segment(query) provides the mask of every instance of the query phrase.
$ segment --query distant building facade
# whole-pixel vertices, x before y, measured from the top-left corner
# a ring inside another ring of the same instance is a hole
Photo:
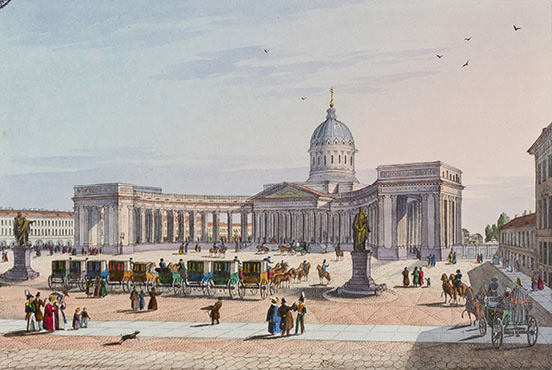
[[[34,246],[40,246],[44,244],[64,246],[72,246],[74,242],[74,213],[70,212],[39,210],[24,210],[0,209],[0,246],[15,246],[15,237],[13,231],[13,225],[14,219],[19,211],[30,221],[35,221],[31,226],[31,231],[29,235],[29,242]]]
[[[498,253],[502,258],[506,258],[521,271],[531,276],[537,267],[536,262],[537,258],[535,245],[536,225],[536,221],[537,217],[535,213],[526,215],[515,218],[504,225],[499,230],[500,236],[499,249]]]
[[[318,125],[311,136],[309,152],[310,173],[306,182],[285,182],[265,185],[262,191],[252,196],[226,196],[166,194],[161,189],[118,183],[75,186],[74,201],[76,231],[74,244],[88,246],[102,245],[104,250],[133,251],[132,245],[192,240],[208,241],[217,240],[224,234],[229,239],[233,236],[223,230],[223,223],[233,223],[235,217],[241,219],[235,234],[249,236],[255,243],[288,243],[293,240],[319,244],[352,244],[353,221],[361,206],[369,217],[367,246],[377,258],[390,260],[415,258],[414,250],[419,248],[423,259],[432,253],[439,259],[445,258],[450,250],[462,246],[462,171],[440,161],[377,166],[377,181],[370,185],[360,184],[355,175],[357,149],[351,132],[345,124],[337,120],[332,98],[324,123]],[[101,227],[101,219],[106,226]]]
[[[528,151],[535,159],[535,187],[536,221],[536,236],[535,240],[537,249],[537,262],[538,270],[542,273],[544,282],[551,287],[552,283],[552,123],[543,129],[540,135]]]

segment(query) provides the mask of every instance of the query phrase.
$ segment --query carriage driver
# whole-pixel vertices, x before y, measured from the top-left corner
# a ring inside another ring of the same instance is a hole
[[[183,260],[184,259],[179,259],[178,268],[179,271],[185,271],[186,268],[185,263]]]
[[[267,273],[269,273],[272,267],[269,265],[273,264],[273,263],[270,258],[270,255],[263,260],[267,262]]]
[[[499,286],[498,279],[497,277],[493,277],[491,280],[491,283],[488,290],[489,291],[488,295],[491,297],[498,297],[498,290]]]
[[[165,269],[167,268],[167,264],[165,263],[163,258],[161,258],[160,261],[159,266],[161,269]]]

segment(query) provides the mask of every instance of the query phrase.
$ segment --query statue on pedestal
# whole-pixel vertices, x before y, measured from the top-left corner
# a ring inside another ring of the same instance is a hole
[[[33,270],[30,265],[30,247],[29,243],[30,225],[35,221],[28,221],[19,211],[16,218],[15,216],[14,220],[13,228],[16,245],[13,251],[14,256],[13,260],[14,264],[12,268],[2,275],[3,278],[17,280],[26,280],[33,279],[39,276],[39,273]]]
[[[368,227],[368,218],[362,207],[355,216],[352,227],[353,235],[353,250],[351,253],[352,265],[352,277],[345,285],[338,289],[338,293],[358,297],[376,295],[380,295],[386,288],[386,284],[376,284],[371,277],[371,251],[366,249],[366,244],[367,236],[370,231]]]
[[[354,219],[353,226],[353,232],[354,252],[365,252],[365,245],[367,237],[367,233],[370,232],[368,225],[368,221],[367,216],[362,207],[361,207],[358,214],[356,214]]]

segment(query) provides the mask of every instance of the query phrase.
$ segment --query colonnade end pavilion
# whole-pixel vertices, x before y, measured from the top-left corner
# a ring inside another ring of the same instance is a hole
[[[161,188],[139,186],[121,183],[74,186],[75,246],[101,247],[105,253],[130,253],[136,250],[163,248],[162,243],[179,243],[183,241],[206,242],[223,238],[244,243],[288,243],[295,240],[318,244],[345,245],[352,243],[352,221],[361,206],[367,212],[370,231],[366,245],[378,259],[391,260],[412,258],[415,247],[421,251],[422,259],[433,253],[439,259],[445,258],[450,249],[462,242],[462,171],[439,161],[377,166],[377,181],[370,185],[360,184],[355,175],[355,141],[348,127],[338,120],[332,98],[325,121],[316,127],[311,137],[309,153],[310,173],[305,183],[287,182],[264,185],[263,191],[251,196],[228,196],[172,194],[163,193]],[[220,228],[224,220],[226,227],[223,236]]]

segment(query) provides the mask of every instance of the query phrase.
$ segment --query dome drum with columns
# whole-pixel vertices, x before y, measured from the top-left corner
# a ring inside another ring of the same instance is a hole
[[[344,250],[352,249],[352,222],[360,206],[367,212],[369,223],[367,246],[378,259],[391,260],[416,258],[415,249],[419,250],[423,259],[432,254],[438,259],[444,259],[450,250],[462,243],[462,171],[439,161],[377,166],[377,181],[370,185],[362,184],[355,178],[355,141],[349,128],[337,119],[332,98],[325,121],[316,127],[311,138],[309,151],[310,173],[306,182],[286,182],[265,185],[262,191],[252,196],[224,196],[165,194],[158,188],[149,188],[120,183],[75,186],[75,245],[104,246],[104,251],[114,250],[120,252],[117,247],[120,242],[125,251],[142,250],[161,248],[165,240],[198,240],[207,242],[211,238],[217,239],[220,234],[219,223],[221,214],[226,214],[227,221],[233,219],[233,215],[240,215],[241,235],[248,235],[253,243],[288,243],[294,240],[327,245],[331,248],[339,243]],[[208,217],[212,213],[213,234],[210,238],[207,232]],[[169,220],[167,229],[160,226],[163,214]],[[106,220],[105,227],[98,227],[99,219]],[[200,216],[200,221],[187,224],[188,220],[195,220]]]

